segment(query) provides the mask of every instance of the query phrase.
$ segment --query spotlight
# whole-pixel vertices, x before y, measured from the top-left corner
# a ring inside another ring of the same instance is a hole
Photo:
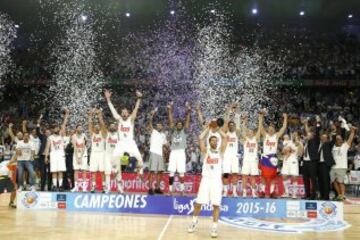
[[[352,13],[351,15],[350,13],[348,16],[349,19],[353,17]]]
[[[125,14],[126,17],[130,17],[130,13],[128,12],[126,13]]]
[[[304,11],[300,11],[299,14],[300,16],[304,16],[305,14],[305,12]]]
[[[85,15],[81,15],[81,20],[83,21],[85,21],[89,18]]]
[[[214,14],[215,14],[215,9],[210,10],[211,13]]]
[[[15,28],[19,28],[19,25],[17,24],[14,25]]]
[[[252,9],[252,14],[255,15],[258,13],[258,10],[255,8]]]
[[[170,12],[171,15],[174,15],[175,13],[174,9],[173,11],[172,9]]]

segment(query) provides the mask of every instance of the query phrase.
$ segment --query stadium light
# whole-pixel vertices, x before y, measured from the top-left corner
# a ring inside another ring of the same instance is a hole
[[[85,22],[88,18],[89,17],[85,15],[81,15],[81,20]]]
[[[304,11],[300,11],[299,14],[300,16],[304,16],[305,14],[305,12]]]
[[[17,24],[14,25],[15,28],[19,28],[19,25]]]
[[[258,13],[258,10],[255,8],[252,9],[252,14],[255,15]]]
[[[211,13],[214,14],[215,14],[215,9],[210,10]]]
[[[348,16],[349,19],[353,17],[352,13],[351,15],[350,13]]]
[[[127,17],[130,17],[131,16],[129,12],[125,13],[126,18]]]
[[[171,15],[174,15],[175,13],[174,9],[173,11],[172,9],[170,12]]]

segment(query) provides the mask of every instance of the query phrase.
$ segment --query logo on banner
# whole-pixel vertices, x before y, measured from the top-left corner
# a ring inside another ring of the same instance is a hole
[[[305,209],[308,210],[317,210],[317,203],[315,202],[306,202],[305,205]]]
[[[320,232],[341,231],[351,226],[345,221],[335,221],[320,219],[316,219],[302,220],[304,221],[294,223],[294,222],[287,223],[283,222],[276,222],[245,217],[220,217],[220,221],[225,224],[238,228],[252,230],[264,231],[268,232],[287,233],[292,233],[315,232]]]
[[[185,203],[182,203],[175,198],[173,200],[173,207],[177,212],[181,214],[185,212],[186,212],[186,215],[189,215],[193,213],[194,209],[194,205],[195,199],[193,199]]]
[[[66,195],[67,194],[57,194],[56,197],[57,201],[60,202],[66,202],[66,198],[67,200]]]
[[[31,208],[37,205],[37,204],[39,200],[39,195],[35,192],[31,192],[33,191],[25,193],[23,198],[22,199],[23,206],[25,206],[27,208]]]
[[[319,211],[320,215],[324,218],[326,219],[330,219],[336,216],[337,212],[337,208],[335,204],[331,202],[325,202],[323,203],[322,203],[320,208]]]

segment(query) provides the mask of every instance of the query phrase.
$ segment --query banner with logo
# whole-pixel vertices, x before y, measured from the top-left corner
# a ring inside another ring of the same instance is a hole
[[[26,192],[21,192],[18,196],[18,209],[65,209],[71,211],[102,212],[125,213],[150,214],[173,215],[190,215],[193,213],[195,200],[193,197],[175,196],[151,196],[139,194],[107,194],[73,193]],[[276,218],[280,219],[289,218],[315,219],[336,220],[343,220],[343,204],[339,202],[321,201],[288,200],[280,199],[256,199],[234,198],[223,198],[221,209],[221,217],[242,217],[265,218]],[[211,205],[202,205],[202,216],[211,216],[213,208]]]
[[[147,174],[142,175],[142,176],[135,173],[122,173],[122,179],[125,192],[136,193],[144,193],[148,192],[150,184],[149,180],[149,175]],[[196,194],[198,190],[201,178],[201,176],[196,174],[186,174],[184,178],[185,194]],[[297,182],[296,189],[293,185],[289,187],[289,194],[295,191],[298,198],[305,196],[303,181],[302,177],[298,177]],[[169,192],[169,187],[168,174],[162,174],[160,182],[160,189],[165,193]],[[79,184],[81,191],[84,186],[89,192],[91,187],[91,175],[92,174],[88,173],[85,179],[83,183],[80,177]],[[284,192],[284,188],[282,178],[280,175],[276,180],[275,190],[280,197]],[[180,192],[180,184],[178,176],[175,176],[174,182],[175,192]],[[237,185],[237,193],[240,194],[242,193],[242,179],[239,175]],[[97,174],[97,190],[100,191],[102,190],[102,181],[100,175],[101,174]],[[113,175],[112,177],[111,186],[111,191],[117,191],[117,185]],[[258,191],[261,182],[261,178],[257,176],[256,181],[256,187]],[[248,195],[251,195],[251,191],[250,180],[247,185]],[[155,185],[155,179],[153,179],[151,184],[154,188]],[[228,194],[232,194],[232,187],[230,187]]]

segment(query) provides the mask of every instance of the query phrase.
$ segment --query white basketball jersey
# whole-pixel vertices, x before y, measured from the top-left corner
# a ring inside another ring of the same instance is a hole
[[[92,141],[91,150],[93,152],[101,152],[105,151],[105,137],[104,139],[101,133],[97,133],[99,134],[93,134],[91,140]]]
[[[243,158],[246,159],[250,159],[254,160],[257,159],[258,155],[258,143],[256,137],[251,137],[253,138],[246,138],[244,142],[244,154]]]
[[[74,134],[73,137],[74,151],[78,151],[80,153],[84,151],[84,154],[86,154],[86,149],[85,151],[86,145],[85,146],[86,142],[86,139],[85,134],[81,134],[81,135]]]
[[[118,130],[120,135],[119,137],[121,142],[122,141],[134,140],[134,125],[131,121],[131,119],[129,116],[128,118],[125,122],[122,118],[120,118],[118,126]]]
[[[119,136],[118,132],[114,132],[114,133],[109,132],[106,139],[106,153],[111,155],[113,152],[119,140],[118,134]]]
[[[219,150],[221,145],[222,140],[221,136],[219,132],[213,132],[210,130],[208,134],[207,141],[207,149],[210,149],[209,139],[213,136],[214,136],[218,139],[217,146],[217,150]]]
[[[205,177],[217,177],[221,179],[222,173],[222,157],[219,151],[217,150],[213,150],[209,149],[208,148],[207,153],[204,158],[202,170],[202,176]]]
[[[51,153],[59,153],[63,154],[65,150],[65,145],[63,137],[59,135],[52,135],[50,136],[49,137],[50,145],[50,149]]]
[[[290,160],[297,160],[297,153],[298,149],[295,144],[291,141],[289,141],[286,146],[286,148],[289,148],[291,152],[288,158]]]
[[[227,146],[225,152],[225,154],[228,154],[237,155],[238,151],[238,137],[235,131],[233,132],[228,131],[226,135],[227,135]]]
[[[277,135],[275,134],[271,136],[267,134],[266,135],[263,144],[263,154],[265,155],[276,154],[277,152],[278,142]]]

